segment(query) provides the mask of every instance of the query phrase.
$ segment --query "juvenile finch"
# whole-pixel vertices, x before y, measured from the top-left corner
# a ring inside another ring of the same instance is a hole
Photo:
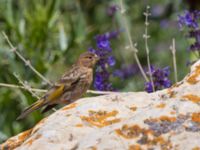
[[[89,88],[92,82],[93,78],[93,69],[96,63],[99,59],[99,57],[95,54],[88,52],[84,52],[86,53],[81,54],[77,61],[68,72],[67,72],[61,77],[62,78],[53,85],[43,97],[24,110],[21,114],[17,119],[17,120],[22,119],[32,112],[45,106],[44,110],[42,111],[44,112],[50,109],[56,105],[59,104],[68,104],[76,100],[82,96]]]

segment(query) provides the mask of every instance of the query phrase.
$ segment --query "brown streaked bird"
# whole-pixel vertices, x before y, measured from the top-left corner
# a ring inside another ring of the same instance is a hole
[[[96,63],[99,59],[99,57],[95,54],[88,52],[84,52],[86,53],[81,54],[77,61],[72,67],[69,71],[64,74],[59,81],[54,84],[43,97],[24,110],[21,114],[17,119],[18,120],[22,119],[34,111],[43,107],[45,107],[43,111],[44,112],[45,112],[54,107],[55,105],[60,104],[69,104],[81,97],[89,88],[92,82],[93,78],[93,69]]]

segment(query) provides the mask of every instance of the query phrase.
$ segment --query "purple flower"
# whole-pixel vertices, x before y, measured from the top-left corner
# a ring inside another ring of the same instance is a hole
[[[113,55],[112,57],[112,49],[110,44],[110,40],[118,37],[119,31],[115,31],[111,32],[108,32],[104,34],[97,35],[95,38],[96,42],[96,47],[95,49],[91,47],[87,50],[89,51],[96,54],[100,57],[100,59],[97,64],[98,67],[97,68],[95,73],[96,73],[94,81],[94,87],[96,90],[105,91],[109,91],[114,90],[111,83],[109,81],[110,75],[111,75],[108,70],[108,67],[112,67],[114,66],[116,61],[114,57]]]
[[[151,66],[151,72],[153,80],[154,87],[156,91],[162,89],[167,88],[171,86],[171,81],[169,79],[170,72],[169,67],[166,67],[162,69],[160,68],[156,68],[153,66]],[[153,86],[151,82],[146,82],[145,85],[145,90],[149,93],[153,92]],[[148,72],[146,73],[150,75],[150,73]]]
[[[188,38],[193,38],[194,40],[194,42],[190,45],[189,50],[192,51],[200,51],[200,30],[199,25],[200,15],[200,11],[198,10],[194,10],[196,11],[185,11],[185,14],[183,16],[179,16],[179,25],[182,29],[184,25],[185,26],[189,29],[188,30],[189,34],[188,33]]]
[[[98,72],[97,70],[96,75],[94,81],[94,88],[97,90],[101,91],[106,90],[111,90],[109,91],[113,90],[112,85],[112,84],[108,82],[109,80],[110,74],[105,70]]]
[[[116,62],[115,58],[113,56],[109,56],[107,60],[107,61],[109,65],[110,66],[114,66]]]
[[[189,50],[194,51],[199,51],[200,49],[200,30],[199,29],[194,31],[192,29],[189,33],[189,37],[192,38],[196,39],[195,40],[194,43],[191,44]]]
[[[122,30],[123,29],[119,30],[108,32],[104,34],[105,37],[110,40],[111,39],[118,38],[119,34]]]
[[[151,11],[151,15],[154,17],[160,17],[165,11],[165,7],[162,5],[156,5],[152,7]]]
[[[145,90],[149,93],[153,92],[153,87],[151,82],[146,82],[145,85]]]
[[[127,65],[121,65],[123,66],[119,69],[114,71],[113,75],[118,77],[122,79],[126,79],[132,77],[133,77],[133,75],[137,74],[139,70],[138,66],[134,64],[131,64]]]
[[[88,51],[92,53],[95,53],[96,55],[96,50],[91,47],[87,49],[89,50]]]
[[[113,17],[119,8],[119,6],[115,4],[111,5],[107,8],[107,14],[109,17]]]
[[[96,35],[97,48],[109,51],[111,51],[110,42],[108,38],[104,35],[98,35],[97,37]]]
[[[194,11],[188,12],[190,11],[185,11],[185,14],[183,16],[179,16],[178,23],[179,21],[179,27],[182,28],[184,27],[182,26],[186,26],[190,28],[197,29],[199,28],[198,21],[198,20],[200,17],[200,12],[198,11]]]

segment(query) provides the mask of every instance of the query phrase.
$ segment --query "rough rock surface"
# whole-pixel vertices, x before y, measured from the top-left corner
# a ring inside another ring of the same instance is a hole
[[[182,81],[174,85],[170,88],[150,94],[142,92],[115,93],[107,95],[81,99],[69,105],[62,108],[40,122],[33,128],[7,140],[7,141],[0,146],[0,149],[11,149],[15,148],[18,150],[96,150],[132,150],[153,149],[172,150],[170,149],[183,150],[200,150],[200,68],[200,60],[191,69],[191,73],[185,77]]]

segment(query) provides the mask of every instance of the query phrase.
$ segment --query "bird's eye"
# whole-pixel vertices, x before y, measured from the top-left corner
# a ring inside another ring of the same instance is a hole
[[[92,59],[92,57],[90,56],[87,58]]]

